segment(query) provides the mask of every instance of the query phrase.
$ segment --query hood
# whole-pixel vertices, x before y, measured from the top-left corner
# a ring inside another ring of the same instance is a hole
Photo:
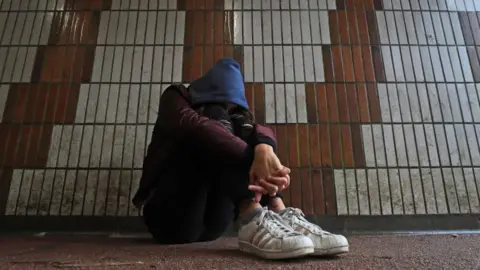
[[[189,87],[193,105],[215,102],[229,102],[240,106],[248,110],[248,104],[245,95],[245,91],[242,73],[241,72],[239,63],[233,59],[229,58],[225,58],[218,61],[205,75],[191,83]]]

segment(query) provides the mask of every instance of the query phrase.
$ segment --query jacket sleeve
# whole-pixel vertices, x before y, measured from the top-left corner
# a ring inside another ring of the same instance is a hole
[[[236,164],[251,161],[253,158],[253,150],[245,142],[228,131],[221,123],[202,116],[193,110],[189,101],[176,86],[171,86],[165,90],[160,100],[159,112],[158,113],[162,128],[162,133],[172,136],[183,144],[186,144],[200,151],[221,164]]]
[[[277,151],[277,143],[275,135],[272,129],[268,127],[262,125],[256,124],[255,126],[256,136],[256,140],[257,144],[259,144],[263,143],[272,146],[275,152]]]

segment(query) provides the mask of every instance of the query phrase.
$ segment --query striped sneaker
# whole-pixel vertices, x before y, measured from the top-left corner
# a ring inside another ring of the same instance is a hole
[[[333,234],[323,230],[318,226],[306,220],[304,214],[300,209],[292,208],[288,208],[280,214],[283,220],[296,231],[301,233],[309,237],[313,241],[315,248],[313,255],[322,256],[332,256],[340,254],[349,252],[349,245],[347,240],[344,236],[340,235]]]
[[[266,259],[284,259],[302,257],[314,253],[314,246],[311,239],[295,231],[283,221],[279,215],[270,210],[264,209],[261,213],[256,216],[252,221],[240,227],[238,239],[240,250],[249,253],[253,254]]]

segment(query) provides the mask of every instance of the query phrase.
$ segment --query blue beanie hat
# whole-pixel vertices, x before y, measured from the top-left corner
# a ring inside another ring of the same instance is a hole
[[[241,72],[239,63],[233,59],[225,58],[220,60],[202,77],[192,82],[189,87],[193,105],[215,102],[229,102],[240,106],[248,110],[248,104],[245,95],[245,91],[242,73]]]

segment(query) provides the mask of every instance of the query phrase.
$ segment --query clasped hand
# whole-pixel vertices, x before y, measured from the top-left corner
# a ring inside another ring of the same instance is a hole
[[[256,192],[256,196],[255,197],[256,201],[260,201],[262,194],[266,195],[275,196],[277,192],[284,190],[290,185],[290,168],[284,167],[270,145],[264,144],[260,144],[255,147],[254,159],[250,171],[250,181],[249,190]]]

